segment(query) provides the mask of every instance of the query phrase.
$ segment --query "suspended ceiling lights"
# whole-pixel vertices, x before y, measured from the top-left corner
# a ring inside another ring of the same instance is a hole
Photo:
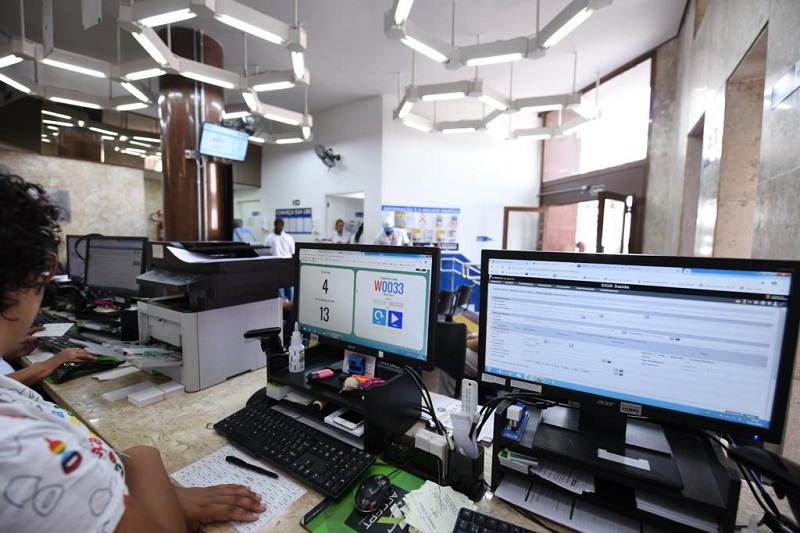
[[[0,81],[24,93],[39,95],[57,102],[94,109],[106,108],[126,111],[147,108],[157,100],[146,85],[137,82],[168,73],[181,75],[194,80],[241,92],[247,103],[251,114],[259,115],[266,119],[301,127],[300,141],[309,140],[312,117],[306,113],[299,113],[259,102],[255,93],[309,85],[310,76],[305,64],[307,34],[299,24],[290,25],[232,0],[145,0],[134,5],[120,4],[118,26],[129,32],[151,58],[118,64],[54,48],[46,57],[44,45],[16,36],[0,46],[0,69],[27,60],[97,78],[107,78],[120,84],[131,96],[113,97],[94,96],[68,89],[43,85],[22,75],[0,72]],[[292,68],[284,71],[273,71],[244,76],[227,70],[175,55],[152,27],[193,19],[199,15],[210,16],[218,21],[266,41],[284,47],[290,52]]]

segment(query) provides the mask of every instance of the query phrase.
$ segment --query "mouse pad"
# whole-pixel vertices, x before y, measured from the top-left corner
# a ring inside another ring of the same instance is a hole
[[[422,486],[425,481],[392,465],[376,463],[361,476],[348,492],[343,495],[338,501],[327,498],[304,516],[301,523],[306,529],[314,533],[331,532],[362,532],[395,533],[409,530],[404,523],[402,514],[394,503],[399,503],[406,494]],[[355,492],[363,479],[376,474],[383,474],[388,476],[392,482],[393,493],[387,499],[378,511],[368,514],[362,513],[354,509]]]

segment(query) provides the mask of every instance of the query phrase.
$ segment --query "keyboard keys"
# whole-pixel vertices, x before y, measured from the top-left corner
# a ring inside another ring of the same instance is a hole
[[[348,490],[358,478],[375,460],[374,456],[304,424],[284,414],[271,409],[265,402],[248,406],[214,425],[214,429],[253,455],[270,462],[307,485],[332,498],[338,498]]]
[[[474,511],[463,507],[459,512],[453,528],[453,533],[533,533],[532,531],[498,519],[482,513],[478,511]]]

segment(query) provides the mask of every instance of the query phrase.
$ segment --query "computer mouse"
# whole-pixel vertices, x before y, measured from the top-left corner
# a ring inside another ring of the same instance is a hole
[[[371,513],[379,509],[386,499],[392,492],[392,484],[390,480],[386,475],[378,474],[366,478],[359,486],[355,494],[355,509],[364,513]]]

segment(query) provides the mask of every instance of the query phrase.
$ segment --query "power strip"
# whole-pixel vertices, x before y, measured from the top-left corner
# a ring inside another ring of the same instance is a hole
[[[468,414],[472,417],[477,412],[478,398],[478,384],[475,380],[464,378],[466,379],[462,379],[461,390],[461,412]]]

